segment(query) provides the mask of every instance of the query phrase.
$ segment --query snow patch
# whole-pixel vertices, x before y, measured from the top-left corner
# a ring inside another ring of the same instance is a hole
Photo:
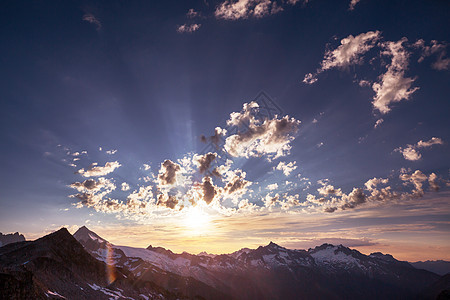
[[[48,290],[47,293],[51,295],[56,296],[61,298],[66,299],[65,297],[56,292],[55,292]]]

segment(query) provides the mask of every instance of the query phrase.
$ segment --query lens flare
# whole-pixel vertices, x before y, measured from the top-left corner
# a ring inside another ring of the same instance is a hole
[[[112,247],[111,248],[111,244],[107,243],[106,246],[106,270],[107,280],[108,284],[109,284],[113,283],[116,279],[116,272],[114,256],[114,251]]]

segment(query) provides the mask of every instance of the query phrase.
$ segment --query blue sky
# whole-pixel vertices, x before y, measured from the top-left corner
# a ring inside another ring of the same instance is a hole
[[[139,245],[156,244],[178,250],[218,252],[275,241],[283,245],[302,248],[327,240],[346,243],[363,251],[384,249],[405,258],[450,258],[449,229],[449,84],[449,4],[444,1],[297,1],[239,1],[146,2],[76,1],[8,1],[1,4],[0,87],[0,162],[0,231],[7,232],[21,231],[30,239],[62,226],[74,228],[85,224],[116,243]],[[222,134],[221,142],[211,153],[226,154],[230,161],[216,156],[204,172],[199,171],[204,147],[210,143],[216,127],[240,129]],[[265,110],[251,104],[263,90],[280,109],[280,115],[266,120],[249,117]],[[435,247],[424,257],[407,250],[411,245],[422,250],[429,245]],[[247,125],[229,126],[234,112]],[[275,128],[284,117],[289,126],[285,131]],[[173,182],[164,162],[168,160],[175,171]],[[307,225],[310,219],[326,225]],[[248,134],[249,123],[258,134]],[[214,191],[214,198],[207,198],[207,191]],[[212,175],[216,166],[222,175]],[[398,228],[395,234],[385,228]]]

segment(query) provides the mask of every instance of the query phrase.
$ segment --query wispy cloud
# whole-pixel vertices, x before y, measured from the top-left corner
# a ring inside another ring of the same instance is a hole
[[[350,65],[362,63],[362,56],[368,51],[375,46],[376,42],[381,38],[381,32],[377,31],[368,31],[370,32],[360,34],[356,36],[350,35],[340,41],[341,45],[334,50],[329,50],[325,52],[325,55],[320,68],[314,73],[310,73],[306,74],[303,80],[304,83],[311,84],[316,83],[318,75],[326,70],[334,68],[348,68]]]
[[[100,166],[99,167],[97,163],[92,163],[86,170],[82,168],[76,173],[80,174],[85,177],[89,177],[104,176],[114,171],[115,169],[120,167],[121,165],[118,161],[114,161],[112,162],[107,162],[104,166]]]
[[[98,31],[102,29],[102,24],[94,15],[90,13],[87,13],[83,15],[82,20],[90,23],[95,25],[97,30]]]
[[[354,9],[356,5],[357,4],[361,1],[359,0],[351,0],[349,6],[349,10],[354,10]]]

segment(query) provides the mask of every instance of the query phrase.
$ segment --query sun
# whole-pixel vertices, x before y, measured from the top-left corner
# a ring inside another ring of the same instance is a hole
[[[197,205],[198,206],[188,208],[185,213],[183,221],[184,225],[187,230],[189,235],[200,235],[204,234],[209,231],[211,222],[211,218],[209,214],[205,212],[203,208]]]

